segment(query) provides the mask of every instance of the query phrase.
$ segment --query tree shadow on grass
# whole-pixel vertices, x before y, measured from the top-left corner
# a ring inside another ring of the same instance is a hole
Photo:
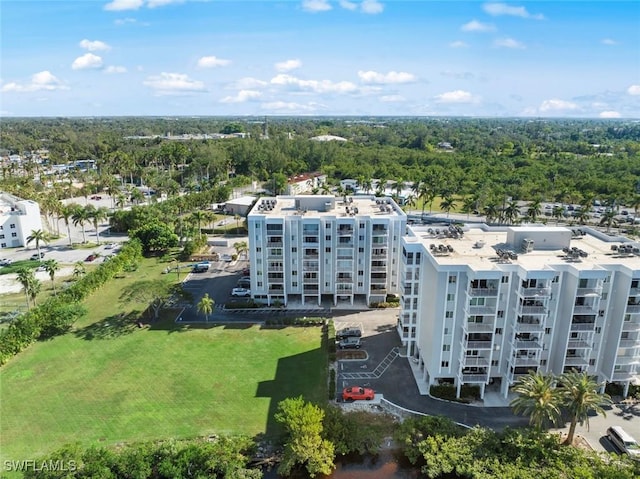
[[[76,337],[87,340],[93,340],[98,339],[102,340],[115,339],[130,334],[144,326],[140,321],[140,311],[133,311],[127,314],[121,314],[110,316],[98,322],[89,325],[81,329],[75,331]]]

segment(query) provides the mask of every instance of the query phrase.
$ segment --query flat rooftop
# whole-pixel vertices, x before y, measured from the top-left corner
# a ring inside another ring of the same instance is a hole
[[[288,196],[266,197],[260,198],[248,216],[263,215],[269,217],[303,216],[312,217],[360,217],[364,216],[385,218],[394,217],[407,217],[401,209],[394,201],[388,198],[378,198],[374,196],[346,196],[346,202],[344,197],[337,197],[330,195],[298,195],[294,196]]]
[[[408,226],[413,235],[404,237],[408,243],[421,243],[439,265],[467,265],[473,270],[499,270],[501,265],[510,264],[533,270],[545,269],[546,266],[570,265],[577,269],[596,269],[600,265],[623,265],[634,270],[640,270],[639,244],[625,239],[621,241],[583,227],[574,228],[534,226],[524,227],[500,228],[465,226],[457,237],[446,227]],[[535,244],[530,252],[523,252],[523,244],[509,244],[508,237],[513,237],[515,233],[525,237],[530,233],[552,237],[556,235],[564,245],[537,250]],[[626,250],[617,249],[623,244],[635,249]],[[509,258],[505,251],[515,253],[516,257]],[[504,252],[500,258],[499,251]],[[574,251],[570,254],[566,249]]]

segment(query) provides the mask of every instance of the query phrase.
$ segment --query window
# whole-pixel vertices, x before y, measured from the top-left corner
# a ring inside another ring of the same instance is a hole
[[[259,281],[257,283],[257,287],[260,288],[263,286],[263,282]]]
[[[503,329],[501,328],[496,328],[495,330],[495,334],[498,335],[502,335],[503,333]]]
[[[448,283],[453,284],[454,282],[455,284],[457,280],[456,276],[452,275],[451,274],[448,278]]]
[[[331,247],[326,247],[325,250],[326,253],[331,253]]]
[[[363,247],[359,247],[358,252],[360,253],[364,253],[364,249]]]
[[[449,366],[449,361],[442,361],[441,363],[441,367],[444,368],[448,368]]]
[[[492,360],[491,362],[491,366],[497,366],[499,365],[499,361],[497,360]]]
[[[260,247],[256,247],[256,251],[257,253],[261,253],[262,252],[262,248]]]
[[[605,301],[606,300],[608,299],[608,294],[607,292],[603,292],[601,295],[601,300]]]
[[[1,236],[0,234],[0,239],[5,239],[5,235],[3,233]]]
[[[592,366],[596,365],[595,364],[595,359],[590,359],[589,361],[589,365]]]
[[[15,229],[16,225],[15,224],[11,224],[10,227],[11,229]]]
[[[504,284],[509,282],[509,276],[502,276],[501,280],[501,284],[502,283]]]
[[[596,331],[595,329],[596,334],[600,334],[601,332],[601,327],[596,327]]]
[[[358,272],[358,276],[362,276],[364,275],[364,271],[360,270]]]
[[[293,275],[291,276],[297,276],[298,273],[297,270],[293,270],[291,274]]]
[[[296,282],[292,282],[292,286],[293,288],[297,288],[298,287],[298,283]]]
[[[14,233],[11,233],[11,235],[13,238],[17,237],[17,233],[16,232],[12,232]]]
[[[326,241],[331,241],[331,237],[330,235],[326,235],[325,238]]]
[[[330,287],[330,283],[329,282],[325,282],[325,286],[326,288]]]
[[[542,366],[546,366],[547,362],[547,360],[546,359],[542,359],[540,362],[541,367]]]
[[[551,328],[545,328],[545,334],[548,335],[551,333]]]
[[[361,229],[365,227],[365,224],[364,223],[360,223],[359,225],[359,229],[360,227]]]
[[[448,335],[449,333],[449,328],[444,328],[444,335]]]
[[[364,235],[359,235],[359,241],[364,241]]]
[[[503,318],[504,316],[504,312],[503,310],[499,310],[497,313],[497,317],[499,318]]]
[[[6,248],[7,246],[7,244],[5,243],[1,243],[0,245],[2,248]]]
[[[445,318],[449,319],[453,318],[453,311],[446,311],[445,316]]]
[[[361,287],[359,288],[363,287],[363,282],[358,282],[358,287]]]
[[[292,247],[291,252],[293,253],[297,253],[297,247]]]
[[[443,344],[443,352],[447,352],[450,351],[450,345],[448,344]]]

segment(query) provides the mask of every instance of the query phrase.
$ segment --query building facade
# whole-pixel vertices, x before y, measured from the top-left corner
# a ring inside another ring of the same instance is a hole
[[[27,239],[33,230],[38,230],[42,229],[39,204],[33,201],[21,199],[11,194],[0,192],[0,249],[21,247],[27,245]]]
[[[403,239],[400,277],[401,287],[401,311],[397,331],[418,369],[417,379],[429,385],[447,381],[456,385],[471,384],[480,385],[482,397],[487,386],[497,389],[506,397],[510,388],[519,378],[531,370],[559,374],[573,369],[590,372],[601,381],[620,383],[626,389],[640,378],[640,248],[624,238],[614,238],[587,228],[576,230],[558,227],[513,227],[493,228],[482,225],[477,227],[408,227],[408,234]]]
[[[405,231],[406,215],[391,199],[359,196],[338,198],[327,195],[304,196],[280,196],[273,198],[260,198],[248,216],[249,244],[251,272],[251,289],[253,298],[270,304],[277,303],[288,304],[292,301],[301,304],[321,305],[330,303],[336,307],[346,303],[368,305],[386,300],[386,294],[397,294],[400,263],[401,239]]]

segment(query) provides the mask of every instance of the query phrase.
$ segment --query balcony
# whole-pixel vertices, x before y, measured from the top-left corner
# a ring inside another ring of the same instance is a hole
[[[319,266],[317,262],[313,263],[303,263],[303,271],[308,272],[315,272],[319,271]]]
[[[461,364],[466,367],[478,367],[476,366],[484,367],[488,367],[490,363],[490,359],[485,357],[479,356],[463,356],[462,361],[461,359]]]
[[[574,305],[574,307],[573,314],[584,315],[593,315],[598,314],[597,306],[593,305]]]
[[[633,371],[626,370],[622,371],[618,370],[620,371],[615,371],[612,376],[612,381],[627,381],[634,380],[637,374]]]
[[[387,293],[387,289],[385,288],[374,288],[372,287],[370,291],[370,294],[373,295],[386,295]]]
[[[472,297],[496,297],[498,294],[498,288],[469,288],[467,291],[468,295]]]
[[[303,288],[305,294],[317,294],[319,290],[319,288],[317,284],[305,284],[304,283]]]
[[[468,305],[464,307],[466,311],[469,315],[496,315],[496,306],[474,306]]]
[[[336,294],[340,295],[341,294],[352,294],[353,290],[353,286],[351,285],[337,285],[336,288]]]
[[[535,306],[519,306],[517,309],[518,314],[523,315],[547,315],[547,307],[540,305]]]
[[[465,349],[470,350],[492,350],[492,340],[468,340],[463,342]]]
[[[520,350],[535,350],[542,349],[542,345],[536,340],[526,340],[518,339],[512,343],[514,348]]]
[[[629,348],[640,347],[640,340],[638,339],[621,339],[619,343],[619,347],[622,348]]]
[[[283,243],[280,239],[280,241],[274,241],[268,240],[266,243],[267,247],[275,247],[279,248],[283,247]]]
[[[568,366],[576,366],[585,367],[589,366],[589,359],[590,358],[576,355],[574,356],[566,356],[565,361],[565,367]]]
[[[354,231],[355,230],[351,227],[339,227],[337,230],[337,234],[340,236],[352,236]]]
[[[304,277],[303,279],[303,283],[306,284],[317,284],[319,279],[318,277]]]
[[[640,364],[640,356],[634,355],[620,355],[616,357],[615,364],[618,365],[633,365]]]
[[[531,318],[527,319],[520,318],[516,323],[516,327],[515,328],[517,332],[541,332],[544,328],[544,324],[541,320]]]
[[[338,252],[337,257],[338,260],[353,260],[354,255],[353,252],[348,252],[350,253],[344,252]]]
[[[547,297],[551,295],[551,288],[520,288],[520,295],[524,297]]]
[[[304,253],[303,258],[306,259],[317,259],[319,258],[319,254],[317,253]]]
[[[629,292],[629,296],[636,296],[640,295],[640,287],[631,287]]]
[[[600,296],[602,292],[602,286],[593,286],[595,287],[578,288],[576,292],[576,296],[578,297],[587,296]]]
[[[540,358],[535,355],[517,355],[511,359],[511,364],[515,367],[536,367],[540,365]]]
[[[387,270],[387,266],[385,265],[372,265],[371,267],[371,271],[374,272],[386,272]]]
[[[273,286],[269,285],[268,292],[271,294],[280,294],[280,295],[284,294],[284,289],[275,285]]]
[[[626,312],[630,314],[635,314],[640,313],[640,304],[628,304],[626,307]]]
[[[591,349],[592,347],[591,343],[588,342],[582,339],[570,339],[568,342],[567,348],[570,349]]]
[[[463,328],[465,332],[474,333],[491,333],[494,331],[494,327],[493,323],[489,322],[484,322],[480,323],[476,322],[470,322],[468,321],[463,324]]]
[[[269,272],[283,272],[284,270],[285,269],[281,266],[274,266],[268,265],[267,270]]]
[[[571,324],[570,331],[575,332],[583,332],[587,331],[590,332],[594,331],[595,325],[595,321],[593,322],[574,322]]]
[[[267,258],[270,259],[282,259],[283,257],[283,255],[281,251],[279,252],[273,252],[269,251],[267,254]]]
[[[486,373],[480,373],[462,374],[462,382],[465,383],[484,383],[488,381],[488,373],[484,372]]]
[[[636,332],[640,331],[640,322],[636,321],[624,321],[622,327],[622,331],[627,332]]]

